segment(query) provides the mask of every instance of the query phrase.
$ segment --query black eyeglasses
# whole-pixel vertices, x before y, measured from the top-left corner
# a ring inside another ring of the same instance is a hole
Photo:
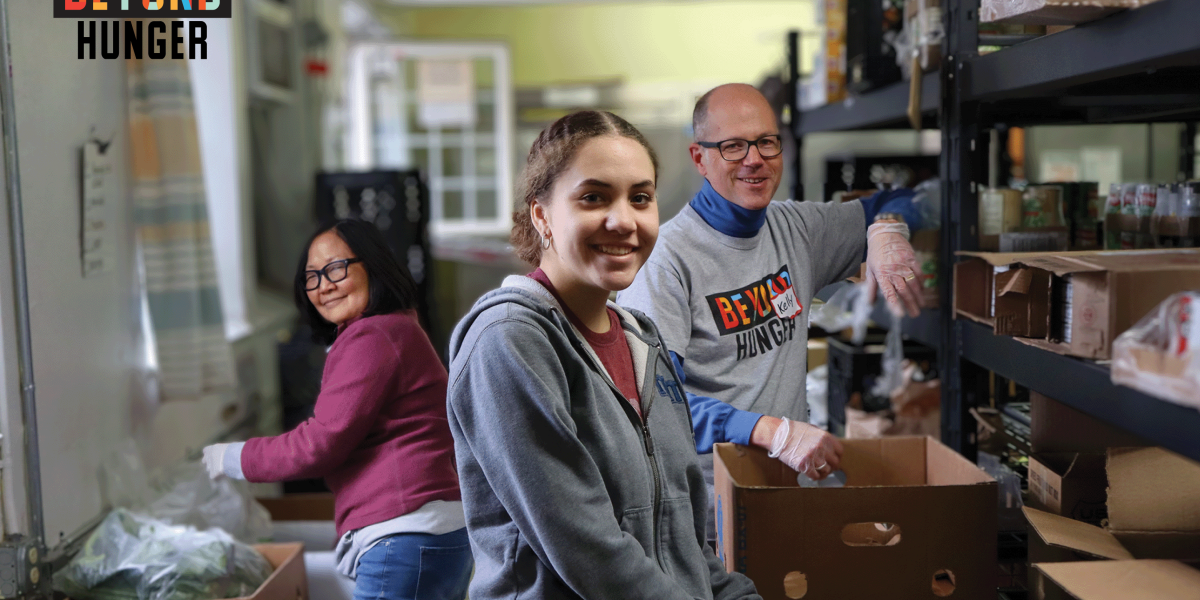
[[[750,146],[756,146],[761,158],[772,158],[781,154],[782,150],[781,135],[776,134],[764,136],[754,141],[734,138],[718,142],[708,142],[698,141],[697,144],[705,148],[718,148],[723,159],[730,161],[741,161],[748,155]]]
[[[320,287],[322,276],[332,283],[340,282],[348,276],[348,266],[355,263],[361,262],[361,259],[353,258],[334,261],[331,262],[321,269],[317,270],[309,270],[305,271],[305,275],[306,291],[312,291],[316,290]]]

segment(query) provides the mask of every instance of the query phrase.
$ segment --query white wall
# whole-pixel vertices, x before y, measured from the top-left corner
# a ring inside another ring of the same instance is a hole
[[[159,440],[153,457],[160,462],[179,458],[221,430],[221,399],[175,404],[155,414],[137,400],[138,318],[133,265],[133,233],[128,202],[125,64],[120,60],[76,60],[76,20],[52,19],[48,7],[40,2],[7,2],[16,115],[31,312],[33,359],[37,398],[45,527],[49,546],[100,512],[101,505],[97,483],[97,467],[105,455],[137,430]],[[111,272],[83,280],[80,265],[80,150],[93,129],[99,136],[114,136],[110,154],[116,158],[116,188],[125,205],[111,225],[117,242],[117,265]],[[20,397],[15,378],[15,343],[7,260],[2,291],[3,391],[5,458],[20,465],[19,420]],[[7,520],[11,530],[21,526],[19,469],[4,468]]]

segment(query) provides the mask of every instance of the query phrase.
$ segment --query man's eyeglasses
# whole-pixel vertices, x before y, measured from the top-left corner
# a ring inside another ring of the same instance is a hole
[[[309,270],[305,271],[305,275],[306,291],[312,291],[316,290],[320,287],[322,276],[332,283],[340,282],[348,276],[348,266],[355,263],[361,262],[361,259],[353,258],[334,261],[331,262],[321,269],[317,270]]]
[[[764,136],[754,141],[739,139],[730,139],[718,142],[708,142],[698,141],[697,144],[705,148],[718,148],[723,159],[730,161],[741,161],[746,157],[751,146],[756,146],[762,158],[772,158],[781,154],[782,150],[781,136],[776,134]]]

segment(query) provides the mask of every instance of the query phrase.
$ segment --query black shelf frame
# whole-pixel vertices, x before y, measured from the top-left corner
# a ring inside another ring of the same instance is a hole
[[[907,111],[910,83],[904,81],[891,84],[868,93],[807,111],[799,112],[793,124],[793,131],[796,136],[823,132],[908,127]],[[940,89],[938,73],[932,72],[922,76],[922,95],[921,110],[924,115],[932,115],[939,107]]]
[[[958,250],[977,250],[978,190],[987,182],[989,129],[1016,125],[1174,121],[1200,121],[1200,36],[1194,32],[1200,23],[1200,0],[1162,0],[982,56],[978,55],[978,0],[943,3],[944,55],[940,72],[922,77],[924,114],[936,113],[942,140],[940,171],[943,182],[939,306],[952,307],[952,269]],[[956,319],[949,307],[904,320],[905,336],[937,348],[942,390],[942,441],[969,458],[975,459],[975,424],[969,409],[988,403],[990,371],[1193,459],[1200,462],[1200,412],[1113,383],[1107,365],[1052,353],[994,333],[982,324]],[[908,82],[882,88],[855,100],[800,113],[793,104],[798,149],[806,133],[904,126],[908,99]],[[1194,157],[1194,123],[1181,137],[1188,158]],[[885,328],[890,322],[884,307],[876,305],[872,319]],[[1192,176],[1190,160],[1180,171]]]
[[[1200,462],[1200,411],[1165,401],[1130,388],[1111,383],[1110,367],[1095,362],[1057,354],[1028,345],[1011,337],[995,335],[986,325],[958,319],[956,325],[959,347],[963,358],[1029,388],[1061,401],[1077,409],[1192,459]]]

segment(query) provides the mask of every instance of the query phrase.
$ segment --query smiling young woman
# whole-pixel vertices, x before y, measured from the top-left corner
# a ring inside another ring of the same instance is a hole
[[[501,288],[483,296],[456,328],[451,343],[451,382],[448,403],[469,534],[479,562],[469,592],[473,600],[508,598],[755,598],[753,583],[740,574],[728,574],[705,542],[706,489],[692,439],[690,416],[671,363],[655,325],[643,315],[606,302],[611,292],[626,288],[649,257],[658,237],[657,158],[644,137],[630,124],[609,112],[583,112],[565,116],[542,132],[532,146],[517,192],[525,203],[514,216],[512,241],[519,256],[538,269],[526,276],[508,277]]]
[[[299,261],[294,282],[294,300],[304,320],[312,327],[316,340],[330,346],[313,417],[283,435],[205,447],[204,462],[211,476],[227,476],[257,482],[323,477],[335,496],[335,521],[340,538],[336,550],[339,572],[356,579],[355,600],[427,598],[461,600],[465,595],[472,565],[446,412],[447,373],[415,316],[416,286],[372,223],[347,219],[322,228],[313,235]]]

